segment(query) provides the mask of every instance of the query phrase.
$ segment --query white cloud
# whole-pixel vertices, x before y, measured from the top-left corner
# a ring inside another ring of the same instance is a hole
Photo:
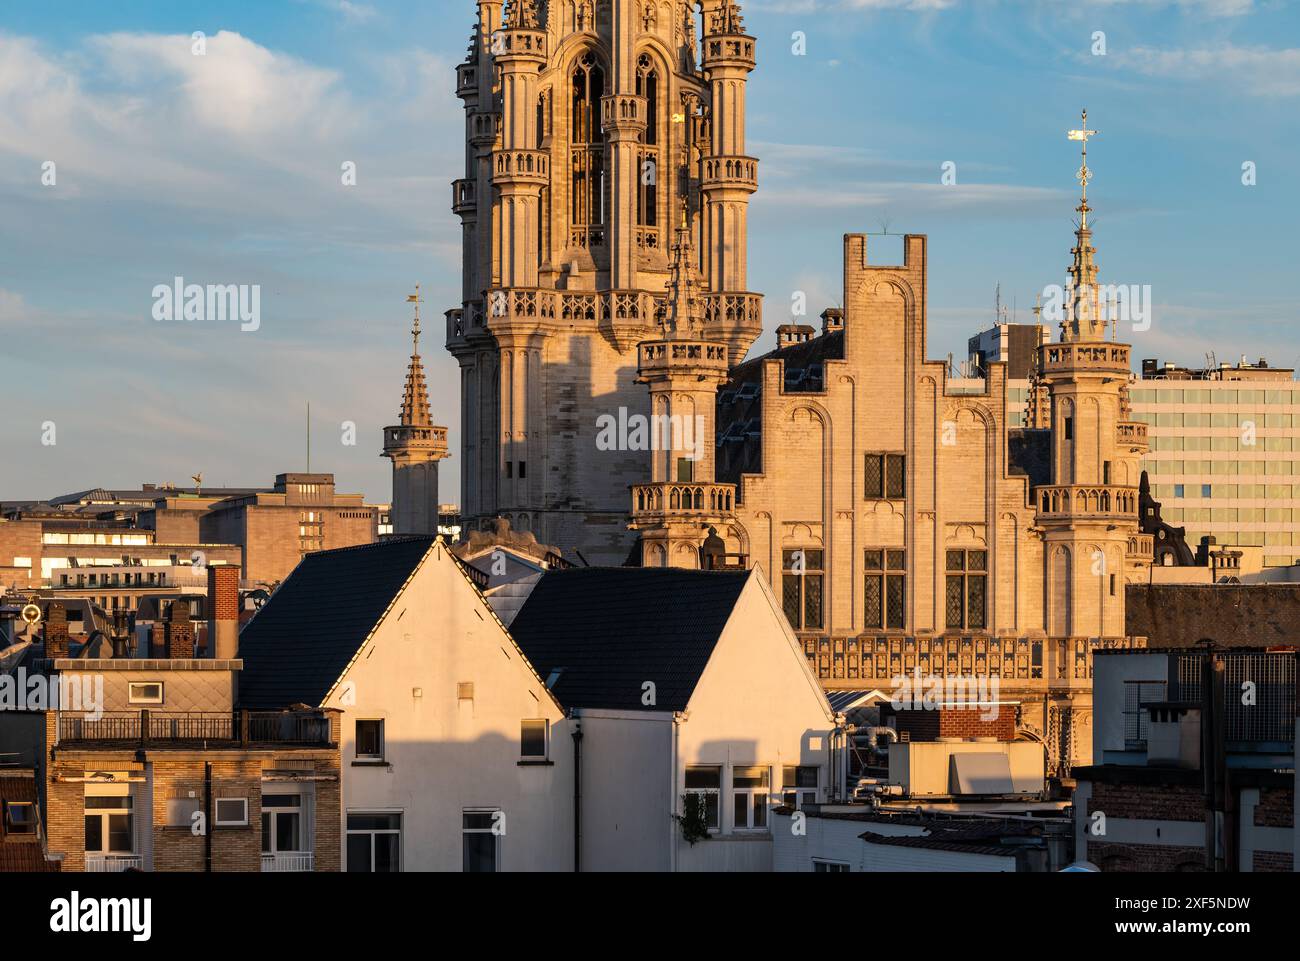
[[[1218,83],[1229,82],[1237,89],[1258,95],[1287,97],[1300,95],[1300,48],[1280,49],[1238,46],[1228,42],[1217,46],[1198,49],[1164,49],[1142,46],[1112,54],[1114,64],[1150,76],[1184,80],[1209,80]]]

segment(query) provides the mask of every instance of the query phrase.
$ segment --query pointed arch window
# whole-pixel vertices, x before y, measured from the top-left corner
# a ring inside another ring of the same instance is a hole
[[[605,93],[605,73],[594,54],[588,51],[578,59],[574,66],[571,78],[571,154],[570,159],[571,245],[587,247],[604,245],[605,203],[604,136],[600,121],[600,102]]]
[[[638,247],[655,248],[659,247],[660,207],[658,185],[661,161],[660,144],[660,73],[653,58],[644,52],[637,58],[636,93],[646,100],[646,125],[638,152],[637,221],[638,228],[637,237]]]

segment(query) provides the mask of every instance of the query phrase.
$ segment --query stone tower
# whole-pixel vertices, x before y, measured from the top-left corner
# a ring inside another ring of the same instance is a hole
[[[438,527],[438,462],[448,456],[446,428],[432,424],[425,376],[419,351],[420,322],[419,313],[419,297],[418,292],[407,299],[416,305],[412,330],[413,350],[406,375],[399,424],[384,428],[384,456],[392,459],[393,469],[391,518],[394,534],[436,534]]]
[[[1040,346],[1038,372],[1049,393],[1051,425],[1051,485],[1037,488],[1037,526],[1043,531],[1047,603],[1047,633],[1051,638],[1124,637],[1124,564],[1130,536],[1138,531],[1139,460],[1146,447],[1144,426],[1128,422],[1127,385],[1130,374],[1130,346],[1106,340],[1107,320],[1102,314],[1088,214],[1087,185],[1092,176],[1087,164],[1087,139],[1096,133],[1088,129],[1085,110],[1082,130],[1070,131],[1070,138],[1083,141],[1083,163],[1078,173],[1082,194],[1059,342]]]
[[[647,393],[637,383],[637,345],[655,336],[665,318],[671,226],[683,204],[698,276],[701,326],[737,363],[761,331],[761,299],[746,290],[747,200],[756,188],[757,161],[744,153],[745,88],[755,61],[755,40],[746,34],[737,3],[725,0],[478,0],[478,15],[467,58],[457,69],[457,93],[466,108],[466,175],[453,183],[453,207],[464,227],[462,304],[447,312],[447,346],[460,365],[462,384],[462,514],[471,529],[498,515],[562,549],[578,549],[590,563],[622,563],[633,541],[626,526],[630,488],[651,474],[650,452],[629,444],[597,445],[597,418],[649,414]]]
[[[639,380],[649,386],[651,402],[648,435],[651,459],[650,483],[633,486],[632,525],[642,537],[642,566],[701,567],[700,549],[707,533],[732,521],[736,485],[715,483],[715,429],[717,388],[728,377],[727,344],[709,338],[704,326],[690,232],[683,217],[674,246],[667,314],[662,338],[639,344]]]

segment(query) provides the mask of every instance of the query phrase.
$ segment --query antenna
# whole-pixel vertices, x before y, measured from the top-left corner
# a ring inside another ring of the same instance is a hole
[[[311,445],[310,441],[311,435],[311,419],[310,402],[308,402],[306,412],[306,473],[311,474],[311,464],[310,460],[311,452]]]

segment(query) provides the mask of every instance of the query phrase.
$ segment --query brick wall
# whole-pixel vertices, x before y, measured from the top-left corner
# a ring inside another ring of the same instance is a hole
[[[314,840],[316,871],[339,871],[341,864],[339,757],[337,749],[266,750],[150,751],[148,762],[137,762],[130,751],[87,751],[64,748],[50,767],[47,800],[49,851],[64,854],[64,870],[81,871],[85,869],[84,820],[86,785],[80,780],[87,771],[129,772],[141,778],[151,774],[152,796],[151,833],[154,871],[204,871],[205,837],[193,833],[187,812],[203,809],[206,762],[212,765],[213,814],[210,823],[213,872],[259,872],[261,868],[263,771],[289,765],[301,773],[335,779],[315,781]],[[216,799],[225,797],[247,798],[248,825],[237,826],[215,825]],[[142,781],[132,784],[135,817],[144,817],[150,806],[144,796],[150,785]],[[184,823],[169,825],[169,799],[189,802],[178,815]],[[143,831],[136,825],[137,847]]]
[[[906,732],[910,741],[933,741],[940,737],[972,738],[977,737],[994,737],[1006,741],[1015,740],[1015,708],[1004,705],[999,708],[995,717],[989,718],[980,708],[899,711],[896,716],[897,729],[901,735]]]
[[[1276,852],[1254,851],[1253,856],[1252,870],[1256,872],[1293,872],[1293,855],[1289,852]]]
[[[1203,870],[1205,865],[1205,853],[1203,848],[1194,847],[1097,842],[1090,839],[1088,845],[1088,860],[1108,873],[1143,872],[1157,872],[1162,873],[1192,870]]]
[[[1089,800],[1087,815],[1101,811],[1107,818],[1164,820],[1197,822],[1205,819],[1203,792],[1197,787],[1177,785],[1116,784],[1097,781],[1092,783],[1092,795]]]
[[[1282,788],[1262,788],[1258,802],[1254,810],[1254,825],[1261,827],[1270,827],[1291,828],[1293,824],[1293,790]]]

